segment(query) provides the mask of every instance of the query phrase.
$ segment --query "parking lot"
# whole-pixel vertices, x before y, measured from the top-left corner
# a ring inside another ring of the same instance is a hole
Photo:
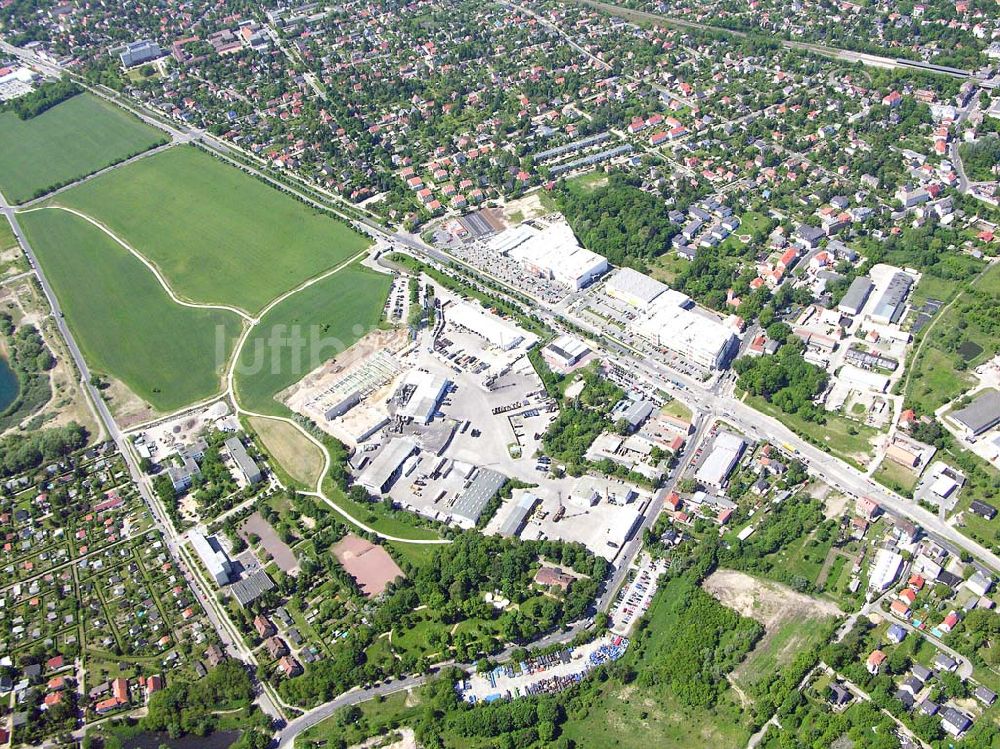
[[[627,635],[636,621],[642,617],[648,608],[657,589],[659,577],[666,571],[667,566],[665,560],[655,560],[644,554],[631,581],[620,590],[611,613],[610,631],[623,635]]]
[[[482,674],[478,673],[457,684],[456,689],[462,699],[473,704],[480,702],[491,702],[501,699],[514,699],[525,695],[558,692],[580,681],[593,669],[607,662],[619,659],[625,652],[629,643],[628,639],[617,635],[607,634],[583,646],[529,659],[519,663],[509,663]]]
[[[453,255],[511,286],[550,304],[558,304],[570,293],[571,289],[556,282],[539,277],[528,272],[521,263],[500,254],[491,248],[484,242],[474,242],[453,247],[450,250]]]

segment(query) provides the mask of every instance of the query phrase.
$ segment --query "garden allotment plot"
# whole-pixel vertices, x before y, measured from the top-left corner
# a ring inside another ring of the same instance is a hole
[[[26,121],[22,121],[12,112],[0,112],[0,190],[11,203],[21,203],[53,188],[80,178],[165,142],[164,135],[115,106],[89,94],[80,94]]]
[[[103,175],[53,198],[54,204],[70,207],[96,219],[158,267],[178,296],[195,302],[236,306],[253,315],[275,298],[358,253],[368,245],[367,240],[344,224],[314,210],[192,146],[177,146]]]

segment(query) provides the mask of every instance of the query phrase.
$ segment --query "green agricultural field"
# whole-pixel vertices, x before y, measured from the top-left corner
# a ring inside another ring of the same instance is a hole
[[[356,265],[325,278],[293,295],[270,310],[248,338],[240,354],[235,379],[236,394],[242,406],[255,412],[276,415],[287,415],[287,409],[274,398],[277,393],[296,382],[325,361],[346,349],[379,323],[391,283],[391,276]]]
[[[80,94],[28,120],[22,121],[12,112],[0,112],[0,189],[9,201],[20,203],[149,149],[166,141],[164,135],[115,106],[89,94]]]
[[[217,333],[221,331],[221,353],[228,358],[240,328],[240,319],[232,312],[186,308],[172,301],[147,267],[99,229],[80,218],[60,210],[43,210],[21,214],[19,219],[45,273],[54,288],[72,331],[91,367],[123,381],[137,395],[161,411],[171,411],[220,391],[223,362],[217,362]]]
[[[368,245],[368,241],[345,224],[313,210],[277,190],[191,146],[180,145],[97,178],[58,196],[59,203],[80,211],[102,222],[161,269],[176,293],[197,302],[228,304],[254,313],[286,291],[352,257]]]

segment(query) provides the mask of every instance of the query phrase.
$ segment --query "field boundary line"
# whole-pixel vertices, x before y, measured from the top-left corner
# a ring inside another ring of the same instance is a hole
[[[252,332],[267,313],[295,294],[349,267],[368,254],[370,246],[337,265],[303,282],[298,286],[280,295],[267,304],[256,318],[252,320],[244,329],[236,343],[226,374],[226,393],[232,402],[237,415],[273,420],[289,424],[305,436],[307,440],[320,449],[324,463],[314,491],[300,491],[300,495],[318,498],[356,527],[387,541],[419,545],[442,545],[451,543],[450,539],[408,539],[381,532],[360,521],[323,493],[323,484],[331,466],[332,459],[328,450],[324,444],[295,420],[284,416],[256,412],[242,406],[237,397],[234,378],[236,367],[243,349]]]
[[[186,300],[177,295],[170,286],[162,273],[155,264],[113,232],[101,222],[86,214],[75,209],[59,205],[52,205],[27,209],[16,212],[25,214],[45,210],[60,210],[76,216],[88,222],[99,229],[139,260],[151,271],[158,282],[168,295],[172,301],[181,306],[198,309],[211,309],[232,312],[247,322],[252,324],[256,322],[252,315],[240,308],[234,306],[221,304],[200,303]]]

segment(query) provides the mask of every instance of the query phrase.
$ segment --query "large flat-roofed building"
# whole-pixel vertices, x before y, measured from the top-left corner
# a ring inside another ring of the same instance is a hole
[[[704,367],[712,369],[725,367],[735,352],[737,339],[731,330],[722,322],[676,304],[676,299],[671,296],[665,301],[656,303],[648,315],[635,323],[634,329],[636,333],[656,345],[667,349]],[[669,295],[663,294],[661,299]]]
[[[545,346],[542,352],[543,356],[553,361],[558,365],[564,367],[570,367],[576,364],[591,351],[589,347],[580,340],[568,335],[563,335]]]
[[[975,437],[997,426],[1000,422],[1000,392],[993,390],[989,390],[977,396],[969,405],[950,414],[950,419],[966,432],[966,436]]]
[[[614,559],[629,540],[633,537],[643,520],[643,514],[633,507],[620,507],[602,523],[593,525],[589,536],[584,540],[584,544],[596,555],[601,556],[610,561]]]
[[[241,440],[236,435],[225,440],[225,446],[240,472],[248,483],[252,485],[259,483],[263,477],[259,467],[255,461],[251,458]]]
[[[723,431],[718,434],[713,443],[711,451],[697,471],[695,477],[698,481],[713,487],[721,487],[729,476],[743,452],[746,442],[740,437],[732,433]]]
[[[667,286],[651,277],[630,268],[620,268],[609,278],[604,287],[605,293],[612,297],[638,308],[644,309],[650,305],[655,299],[668,290]]]
[[[126,45],[119,53],[119,57],[122,64],[125,68],[129,68],[146,63],[150,62],[164,56],[164,52],[155,41],[148,40],[140,40]]]
[[[493,239],[490,244],[491,249],[521,263],[524,268],[535,275],[555,281],[574,290],[582,289],[604,275],[610,269],[606,258],[581,246],[577,240],[570,226],[564,221],[557,221],[539,229],[524,224],[505,231]]]
[[[235,582],[230,589],[233,595],[241,606],[245,607],[264,594],[275,587],[274,583],[264,570],[259,570]]]
[[[405,377],[397,389],[394,398],[397,404],[396,414],[405,418],[409,418],[420,424],[427,424],[431,422],[441,401],[447,393],[451,383],[447,378],[419,369],[413,369]]]
[[[445,319],[450,323],[474,332],[493,345],[504,351],[512,350],[523,343],[526,339],[524,332],[519,328],[494,315],[465,302],[460,302],[447,305],[444,312]]]
[[[200,532],[192,531],[189,536],[193,548],[204,566],[218,585],[222,586],[229,582],[229,576],[232,570],[230,561],[223,550],[215,548],[209,540]]]
[[[892,277],[868,316],[874,323],[887,325],[899,322],[904,309],[904,303],[914,279],[904,273],[897,272]]]
[[[859,276],[854,279],[838,306],[838,311],[848,315],[854,316],[860,313],[869,297],[874,286],[871,280],[866,276]]]
[[[404,465],[408,459],[419,451],[417,443],[409,438],[398,438],[389,442],[363,471],[358,478],[358,483],[374,495],[381,495],[388,491],[402,473]]]
[[[451,509],[451,513],[453,520],[463,527],[475,527],[487,505],[496,495],[507,480],[506,476],[494,470],[480,467],[470,481],[457,498]]]
[[[511,537],[518,536],[524,528],[528,518],[540,500],[537,496],[526,491],[515,504],[510,513],[504,521],[499,531],[502,536]]]

